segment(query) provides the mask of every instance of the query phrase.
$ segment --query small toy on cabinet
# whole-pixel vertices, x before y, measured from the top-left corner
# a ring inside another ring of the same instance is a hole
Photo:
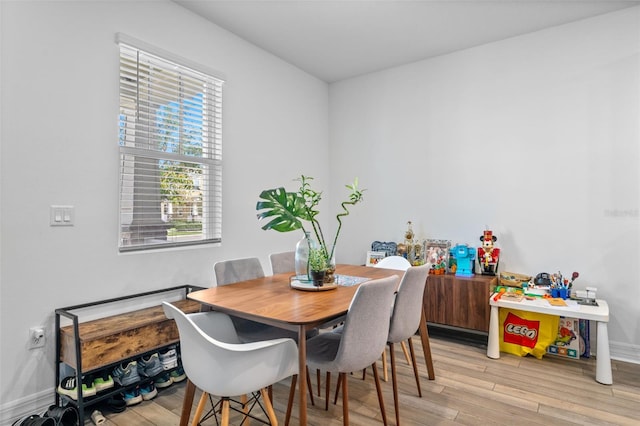
[[[404,243],[400,243],[397,245],[398,249],[398,255],[405,257],[409,261],[412,266],[419,266],[425,263],[424,254],[424,242],[421,242],[414,238],[415,236],[412,226],[412,221],[407,221],[408,228],[405,232],[405,236]]]
[[[494,243],[497,241],[497,237],[493,235],[491,230],[485,230],[480,239],[482,246],[477,249],[478,254],[477,258],[480,266],[481,275],[490,275],[495,276],[497,272],[500,252],[499,248],[494,247]]]
[[[451,249],[450,253],[456,260],[456,268],[455,275],[461,277],[470,277],[474,276],[473,270],[474,266],[475,258],[475,250],[471,247],[465,244],[458,244]]]

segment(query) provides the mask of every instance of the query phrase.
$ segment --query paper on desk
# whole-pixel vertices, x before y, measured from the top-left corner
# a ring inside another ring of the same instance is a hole
[[[553,306],[568,306],[562,298],[549,298],[551,299],[547,299],[548,303]]]
[[[519,303],[537,306],[548,306],[550,305],[555,307],[553,308],[564,309],[580,310],[580,305],[575,300],[567,299],[565,300],[561,299],[557,299],[565,303],[561,305],[553,305],[550,301],[555,299],[537,298],[533,300],[529,300],[525,299],[519,302]]]

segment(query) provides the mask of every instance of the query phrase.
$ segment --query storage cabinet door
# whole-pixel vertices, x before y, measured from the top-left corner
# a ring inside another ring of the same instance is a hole
[[[428,322],[475,330],[488,333],[490,308],[488,302],[491,290],[497,278],[488,276],[479,276],[471,278],[457,277],[450,275],[430,275],[427,280],[424,299],[426,316]]]

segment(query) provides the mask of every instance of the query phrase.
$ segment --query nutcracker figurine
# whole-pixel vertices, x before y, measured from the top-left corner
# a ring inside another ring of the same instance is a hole
[[[492,230],[485,230],[480,239],[482,246],[477,248],[477,257],[480,269],[482,275],[496,275],[498,266],[500,249],[494,247],[494,243],[497,241],[497,237],[492,235]]]

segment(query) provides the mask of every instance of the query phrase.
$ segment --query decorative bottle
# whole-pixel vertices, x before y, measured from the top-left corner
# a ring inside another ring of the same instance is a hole
[[[307,281],[311,279],[310,277],[309,264],[309,254],[310,248],[315,247],[315,243],[311,237],[309,232],[305,232],[305,234],[302,239],[299,240],[296,245],[295,256],[295,273],[299,280],[303,280]]]

